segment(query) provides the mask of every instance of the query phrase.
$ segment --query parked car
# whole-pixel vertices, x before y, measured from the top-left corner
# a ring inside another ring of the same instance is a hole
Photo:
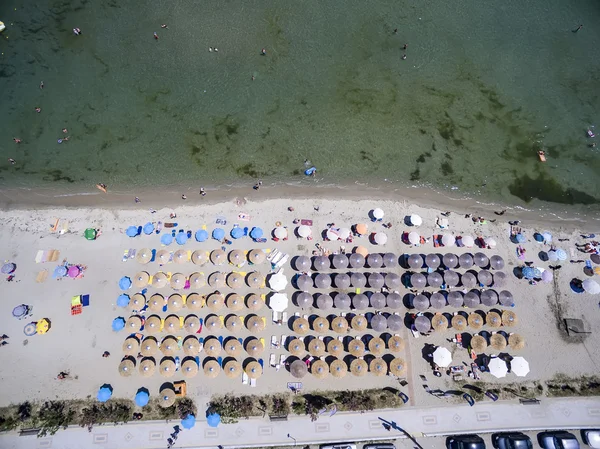
[[[495,449],[532,449],[533,446],[530,437],[522,433],[518,432],[509,432],[507,433],[498,433],[492,435],[492,443]]]
[[[466,435],[461,435],[451,436],[446,439],[446,445],[447,449],[486,449],[485,443],[483,439],[477,435],[471,434]]]
[[[396,449],[395,445],[391,443],[375,443],[373,444],[367,444],[363,446],[363,449]]]
[[[574,435],[568,432],[564,431],[549,431],[538,434],[538,441],[540,445],[543,449],[579,449],[580,447],[579,442]]]
[[[600,429],[585,429],[581,431],[581,436],[584,443],[594,449],[600,449]]]
[[[354,443],[337,443],[335,444],[320,445],[320,449],[357,449],[357,445]]]

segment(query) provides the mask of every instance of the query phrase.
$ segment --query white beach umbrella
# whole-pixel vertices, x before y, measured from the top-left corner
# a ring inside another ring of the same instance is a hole
[[[271,309],[277,312],[282,312],[287,309],[289,302],[288,295],[281,293],[276,293],[269,298],[269,305]]]
[[[383,210],[379,208],[375,208],[372,213],[373,213],[373,217],[378,220],[379,220],[383,219],[384,215],[384,214]]]
[[[387,241],[387,236],[386,234],[382,232],[379,232],[374,235],[373,239],[376,244],[381,245],[385,244]]]
[[[420,236],[417,232],[413,231],[409,233],[408,238],[409,242],[414,245],[418,244],[420,241]]]
[[[286,288],[286,287],[288,283],[287,277],[283,274],[283,271],[278,272],[280,273],[275,274],[270,277],[268,282],[271,289],[275,291],[280,291]]]
[[[287,230],[285,227],[279,226],[274,229],[273,233],[276,238],[281,240],[287,238],[288,234]]]
[[[451,353],[447,348],[443,347],[437,347],[433,354],[433,360],[436,365],[440,367],[448,367],[452,361],[452,357]]]
[[[449,234],[444,234],[442,237],[442,244],[445,246],[453,246],[455,243],[455,238],[453,235]]]
[[[473,237],[469,235],[464,235],[466,236],[462,236],[461,239],[462,244],[466,247],[473,247],[474,245],[474,241]]]
[[[327,239],[331,241],[335,241],[339,239],[339,234],[331,229],[328,229],[326,233],[326,235]]]
[[[413,226],[420,226],[422,223],[422,219],[419,215],[415,214],[414,214],[410,216],[410,221]]]
[[[300,237],[305,238],[309,237],[310,236],[312,232],[310,227],[306,225],[302,225],[297,228],[297,232]]]
[[[488,365],[488,369],[492,375],[498,378],[502,378],[506,376],[508,371],[507,364],[501,359],[497,357],[492,358]]]
[[[511,372],[520,377],[524,377],[530,372],[529,363],[522,357],[518,356],[513,358],[510,363],[511,363]]]
[[[595,280],[589,279],[587,279],[583,281],[582,285],[585,291],[591,294],[596,294],[600,293],[600,286]]]
[[[496,248],[497,244],[496,240],[491,237],[486,237],[484,240],[487,246],[492,249]]]
[[[351,233],[350,229],[346,228],[340,228],[338,232],[339,237],[341,240],[345,240],[348,239]]]

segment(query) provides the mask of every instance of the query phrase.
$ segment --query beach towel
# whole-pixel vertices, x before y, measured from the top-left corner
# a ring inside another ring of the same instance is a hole
[[[39,272],[36,277],[36,281],[37,283],[41,283],[45,282],[48,276],[48,270],[46,269]]]
[[[250,215],[245,213],[242,213],[238,214],[238,219],[242,221],[250,221],[251,219]]]
[[[60,251],[53,249],[55,250],[39,250],[37,253],[35,260],[36,263],[52,262],[56,262],[58,260],[60,253]]]
[[[301,219],[301,225],[311,226],[313,225],[313,221],[309,219]]]

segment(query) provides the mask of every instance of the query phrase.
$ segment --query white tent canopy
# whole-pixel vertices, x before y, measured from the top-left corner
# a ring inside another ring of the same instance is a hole
[[[286,287],[288,283],[287,277],[283,274],[283,270],[281,270],[281,271],[271,276],[268,281],[269,285],[270,288],[275,291],[280,291],[286,288]]]
[[[447,348],[443,347],[437,347],[433,353],[433,360],[436,365],[440,367],[448,367],[452,361],[452,357],[451,353]]]
[[[493,357],[487,366],[489,370],[492,375],[498,378],[502,378],[506,376],[508,372],[507,364],[501,359],[497,357]]]
[[[287,295],[282,293],[277,293],[272,295],[269,299],[269,305],[271,309],[277,312],[282,312],[287,309],[289,304],[289,300]]]

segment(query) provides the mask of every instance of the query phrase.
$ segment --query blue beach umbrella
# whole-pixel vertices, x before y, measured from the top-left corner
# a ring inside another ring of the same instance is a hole
[[[26,315],[28,311],[29,310],[27,306],[23,304],[22,304],[15,307],[12,312],[13,317],[20,318]]]
[[[129,295],[125,294],[121,294],[117,299],[117,306],[122,307],[127,307],[130,301],[130,299]]]
[[[544,237],[543,235],[539,233],[535,233],[534,236],[535,241],[538,242],[542,242],[544,241]]]
[[[255,227],[251,230],[250,235],[250,237],[253,239],[258,239],[262,237],[263,235],[263,230],[259,227]]]
[[[68,271],[66,267],[62,265],[57,267],[56,267],[53,273],[53,278],[58,278],[66,276]]]
[[[225,231],[221,228],[216,228],[212,231],[212,235],[213,239],[221,241],[223,239],[225,235]]]
[[[523,234],[519,233],[520,234],[517,234],[515,238],[516,238],[517,243],[524,243],[526,240],[525,236]]]
[[[167,246],[171,244],[173,240],[173,238],[171,234],[163,234],[161,237],[161,244]]]
[[[529,267],[524,267],[522,270],[522,274],[524,278],[528,279],[532,279],[535,277],[535,273],[533,268]]]
[[[154,226],[150,221],[143,226],[143,230],[144,234],[149,235],[155,230]]]
[[[135,397],[135,404],[140,407],[143,407],[147,405],[149,401],[149,394],[147,390],[145,389],[140,389],[137,393]]]
[[[112,323],[112,330],[116,332],[117,332],[123,329],[125,325],[125,319],[122,317],[118,317],[114,319]]]
[[[201,242],[203,242],[207,240],[209,236],[207,231],[203,229],[196,231],[195,236],[196,241]]]
[[[126,290],[130,288],[131,288],[132,283],[131,279],[127,276],[125,276],[121,278],[119,282],[119,286],[121,290]]]
[[[183,232],[179,232],[176,237],[176,240],[177,244],[182,245],[184,245],[187,241],[188,240],[187,233]]]
[[[112,388],[109,386],[102,386],[99,390],[97,394],[97,400],[100,402],[105,402],[109,400],[111,398],[112,394]]]
[[[2,266],[1,271],[4,274],[10,274],[14,272],[16,268],[16,265],[13,263],[6,263]]]
[[[139,234],[139,230],[137,226],[129,226],[126,231],[126,235],[130,237],[135,237]]]
[[[182,418],[181,424],[184,429],[190,429],[194,427],[196,422],[196,417],[192,414],[188,414],[183,420]]]
[[[564,250],[559,248],[559,249],[556,250],[556,254],[558,258],[558,260],[563,261],[567,259],[567,254]]]
[[[221,416],[220,415],[216,413],[213,413],[207,416],[207,424],[211,427],[216,427],[220,424],[221,420]]]
[[[541,278],[542,274],[541,270],[537,267],[533,268],[533,277],[536,278]]]
[[[242,228],[238,227],[234,227],[231,231],[230,234],[232,238],[237,239],[238,239],[244,236],[244,232]]]

